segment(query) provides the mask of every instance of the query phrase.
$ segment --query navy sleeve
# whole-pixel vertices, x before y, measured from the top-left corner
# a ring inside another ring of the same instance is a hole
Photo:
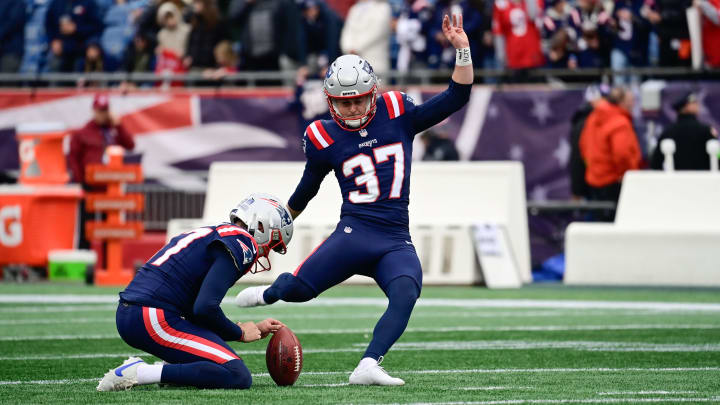
[[[216,333],[223,339],[227,341],[238,341],[242,336],[242,331],[239,326],[227,318],[219,306],[228,291],[240,277],[240,275],[230,254],[226,249],[220,245],[214,244],[209,249],[209,253],[214,260],[204,279],[193,307],[193,317],[196,322]]]
[[[303,143],[307,159],[303,175],[295,191],[288,201],[288,206],[296,211],[303,211],[309,202],[317,193],[324,178],[330,172],[331,167],[323,161],[318,158],[314,155],[315,150],[313,145],[307,141],[307,134],[303,139]]]
[[[434,96],[426,102],[409,110],[413,133],[416,134],[425,130],[437,124],[461,108],[468,102],[472,86],[471,84],[459,84],[451,80],[448,89],[441,93]]]

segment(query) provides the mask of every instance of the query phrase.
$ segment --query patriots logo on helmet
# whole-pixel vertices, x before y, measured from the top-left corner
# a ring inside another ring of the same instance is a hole
[[[369,74],[373,74],[373,69],[370,64],[366,61],[364,61],[362,68],[363,70]]]
[[[281,218],[281,226],[286,226],[292,224],[292,219],[287,210],[282,207],[278,207],[278,212]]]

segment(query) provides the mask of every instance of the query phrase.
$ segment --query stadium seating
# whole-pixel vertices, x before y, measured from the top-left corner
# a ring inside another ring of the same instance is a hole
[[[720,245],[720,174],[709,172],[661,172],[636,171],[625,174],[615,224],[595,223],[571,223],[566,232],[566,263],[565,284],[687,286],[720,287],[720,262],[717,252]]]
[[[530,256],[523,169],[522,164],[517,162],[427,163],[414,163],[411,184],[410,223],[413,240],[424,269],[424,281],[429,284],[473,284],[481,281],[470,231],[473,224],[493,223],[506,230],[512,255],[522,281],[530,282]],[[233,205],[250,192],[259,191],[271,193],[286,199],[293,191],[302,173],[304,164],[299,162],[286,163],[215,163],[211,166],[203,220],[172,220],[168,229],[168,238],[180,231],[206,223],[224,221]],[[338,185],[331,173],[323,183],[318,194],[296,223],[292,244],[286,256],[272,255],[272,264],[275,271],[255,276],[252,281],[265,282],[273,280],[279,272],[294,270],[312,250],[332,232],[339,217],[341,201]],[[365,277],[354,277],[350,282],[369,282]]]

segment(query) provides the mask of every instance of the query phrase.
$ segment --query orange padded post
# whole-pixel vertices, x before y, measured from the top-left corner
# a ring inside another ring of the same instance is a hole
[[[125,222],[125,213],[129,211],[142,212],[144,203],[142,196],[134,194],[124,194],[125,183],[143,182],[143,178],[140,165],[124,165],[123,160],[124,150],[118,146],[109,146],[106,151],[109,161],[107,165],[98,164],[88,165],[86,172],[86,181],[91,184],[107,184],[107,189],[105,194],[92,193],[87,196],[87,205],[88,211],[99,211],[106,212],[108,219],[104,222],[88,222],[85,227],[89,239],[99,239],[107,241],[107,252],[104,269],[98,268],[95,272],[95,283],[99,285],[127,285],[134,276],[133,270],[122,268],[122,239],[139,239],[144,231],[142,222]]]

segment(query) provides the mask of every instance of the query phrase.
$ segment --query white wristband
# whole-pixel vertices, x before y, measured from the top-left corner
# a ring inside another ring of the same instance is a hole
[[[456,49],[456,61],[455,66],[465,66],[472,65],[471,52],[469,46],[464,48]]]

